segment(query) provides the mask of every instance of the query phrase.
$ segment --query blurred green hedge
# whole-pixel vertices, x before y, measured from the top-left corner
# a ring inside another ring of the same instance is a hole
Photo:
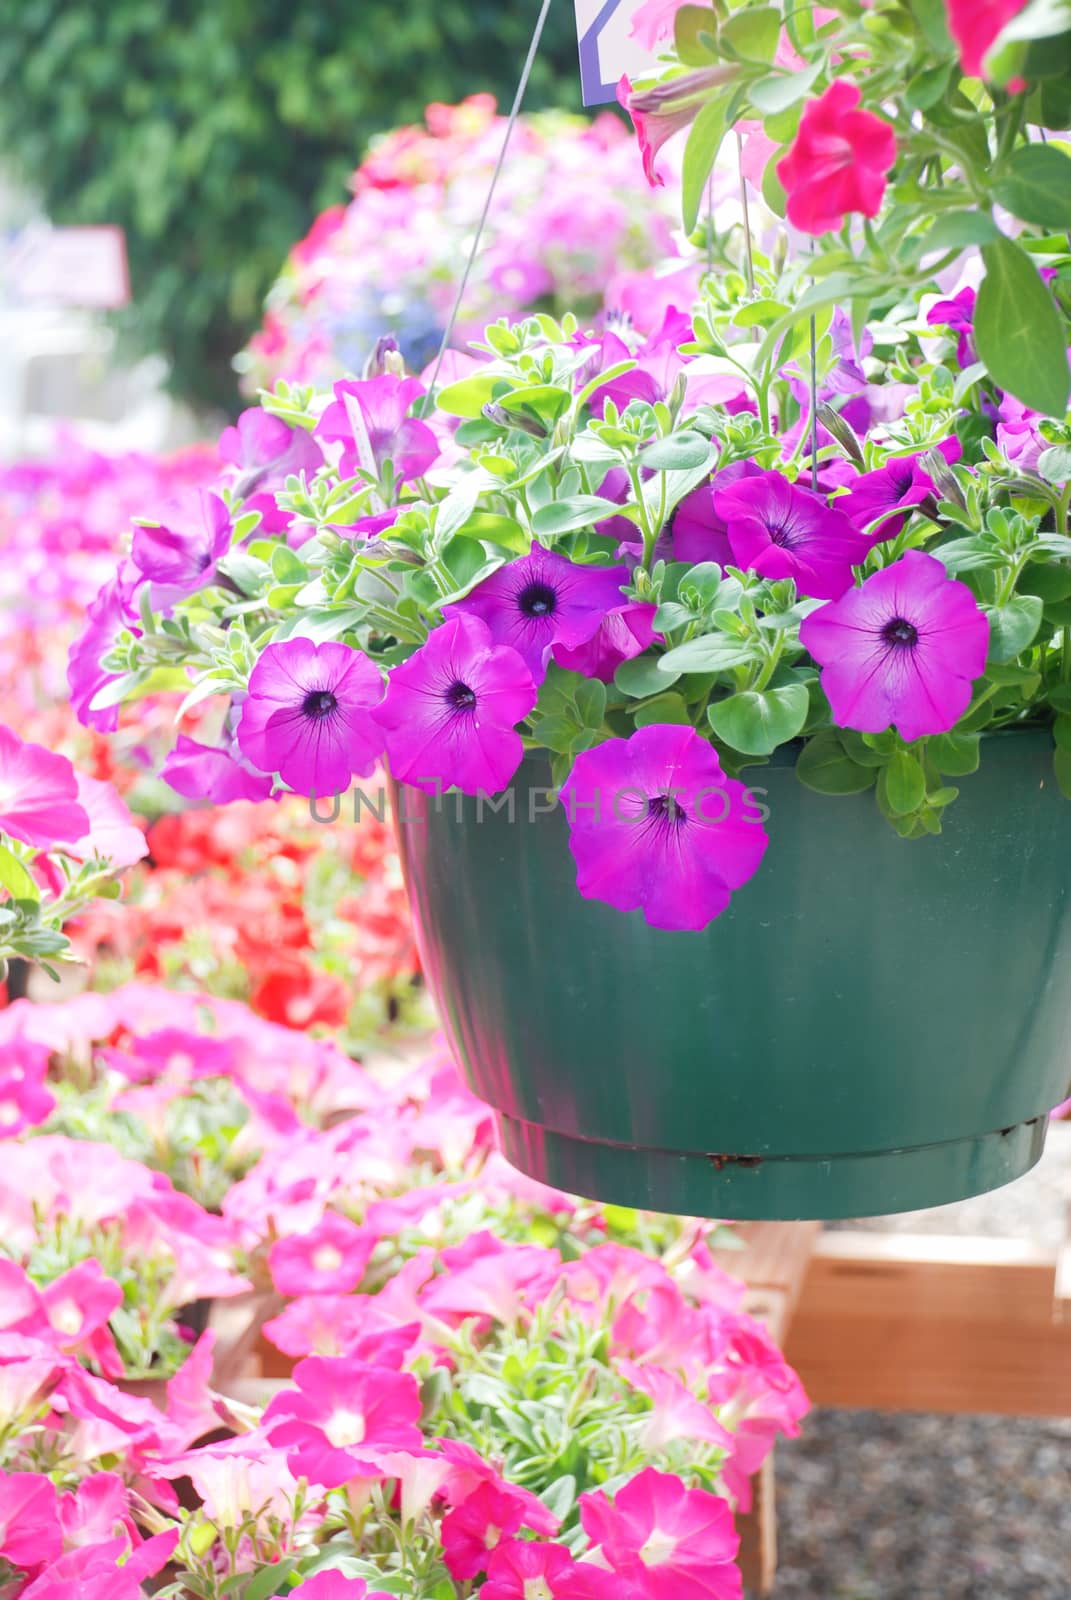
[[[8,0],[0,33],[0,159],[39,194],[53,221],[116,223],[126,229],[135,306],[124,318],[138,348],[163,351],[173,365],[173,388],[193,402],[234,406],[237,388],[229,362],[259,320],[261,300],[290,246],[304,233],[318,209],[345,198],[345,182],[372,134],[421,117],[425,104],[489,90],[509,104],[538,9],[538,0]],[[525,106],[579,106],[573,6],[556,0]]]

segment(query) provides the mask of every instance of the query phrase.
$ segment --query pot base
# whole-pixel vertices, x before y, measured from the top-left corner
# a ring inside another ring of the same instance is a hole
[[[1028,1172],[1041,1157],[1048,1129],[1047,1116],[992,1133],[955,1141],[895,1150],[835,1156],[754,1157],[651,1149],[584,1140],[496,1113],[503,1151],[509,1161],[528,1176],[556,1188],[608,1203],[668,1213],[733,1220],[829,1220],[893,1214],[938,1206],[1001,1187]]]

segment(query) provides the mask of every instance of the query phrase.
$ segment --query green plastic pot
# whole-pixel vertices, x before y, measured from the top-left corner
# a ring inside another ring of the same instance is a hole
[[[797,782],[790,750],[744,776],[769,810],[769,847],[761,869],[703,933],[652,931],[641,918],[579,897],[563,807],[548,808],[549,763],[529,755],[514,781],[514,813],[452,793],[437,799],[405,787],[394,796],[397,831],[425,972],[451,1043],[473,1090],[494,1109],[509,1161],[537,1180],[607,1202],[699,1216],[793,1219],[891,1213],[950,1202],[999,1186],[1025,1173],[1042,1154],[1049,1109],[1067,1096],[1071,1075],[1071,809],[1052,779],[1050,735],[1027,729],[986,738],[980,771],[962,780],[940,836],[906,843],[892,832],[870,795],[818,796]]]

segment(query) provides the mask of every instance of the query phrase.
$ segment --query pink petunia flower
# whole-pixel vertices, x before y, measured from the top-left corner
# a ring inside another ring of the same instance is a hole
[[[793,578],[800,594],[821,599],[835,599],[853,584],[853,567],[863,562],[872,544],[843,513],[809,490],[789,482],[781,473],[771,470],[756,476],[743,476],[728,487],[715,489],[714,502],[716,515],[725,525],[735,564],[770,579]]]
[[[301,794],[322,796],[346,791],[352,776],[368,776],[374,771],[383,743],[369,714],[382,698],[381,674],[368,657],[342,643],[330,641],[318,645],[307,639],[296,638],[268,645],[254,666],[236,735],[243,754],[263,773],[277,772],[290,787]]]
[[[409,415],[413,404],[427,393],[419,380],[386,374],[371,379],[338,381],[334,386],[335,400],[326,408],[315,430],[319,438],[344,444],[339,468],[345,477],[353,476],[362,468],[380,475],[388,459],[397,479],[403,483],[422,476],[439,456],[439,443],[428,424]]]
[[[135,527],[131,548],[131,559],[139,574],[151,584],[152,605],[158,610],[167,609],[176,601],[216,581],[217,565],[229,549],[233,530],[227,506],[220,496],[207,490],[197,490],[180,499],[170,523]]]
[[[27,1472],[0,1472],[0,1557],[24,1571],[36,1569],[58,1557],[62,1549],[62,1534],[59,1520],[56,1490],[51,1480],[42,1474]]]
[[[968,708],[973,682],[984,673],[990,626],[968,586],[949,578],[941,562],[920,550],[908,550],[898,561],[869,577],[861,586],[805,617],[800,630],[801,643],[822,667],[821,682],[837,725],[875,734],[894,726],[907,741],[950,730]]]
[[[94,710],[91,704],[100,691],[117,681],[118,675],[106,670],[101,663],[114,647],[120,635],[125,632],[140,638],[137,615],[128,605],[127,586],[123,583],[121,575],[105,585],[87,609],[88,626],[70,648],[67,677],[71,705],[82,724],[105,732],[114,731],[118,726],[118,704]],[[130,566],[135,579],[138,572]]]
[[[276,1290],[285,1295],[348,1294],[359,1285],[377,1241],[377,1235],[370,1230],[363,1229],[337,1212],[329,1211],[318,1225],[309,1232],[279,1239],[273,1244],[269,1253],[269,1267]]]
[[[639,655],[651,645],[656,637],[653,621],[657,609],[654,605],[641,602],[629,602],[606,613],[595,634],[588,641],[574,647],[555,645],[552,656],[556,664],[567,670],[608,683],[612,682],[618,665]]]
[[[557,1519],[536,1500],[534,1512],[531,1503],[534,1497],[514,1490],[509,1484],[484,1483],[444,1517],[441,1528],[445,1564],[453,1577],[460,1581],[473,1579],[487,1570],[489,1558],[505,1536],[511,1536],[525,1526],[547,1535],[557,1531]]]
[[[360,1476],[376,1475],[376,1457],[383,1451],[419,1448],[423,1441],[417,1424],[422,1409],[416,1378],[345,1357],[329,1358],[313,1356],[299,1362],[294,1371],[295,1388],[274,1396],[263,1418],[272,1444],[287,1447],[290,1471],[326,1488],[336,1487]]]
[[[536,682],[542,680],[551,651],[558,645],[575,648],[592,639],[608,612],[623,605],[622,590],[628,581],[627,569],[583,566],[536,545],[529,554],[506,564],[476,587],[468,596],[446,609],[444,616],[469,615],[479,617],[488,627],[495,645],[508,645],[520,654]]]
[[[897,154],[895,134],[891,126],[873,113],[860,108],[861,90],[844,79],[836,79],[818,99],[809,103],[803,112],[797,136],[786,156],[778,164],[776,173],[787,193],[787,220],[805,233],[816,235],[839,229],[849,213],[860,213],[873,219],[880,209],[886,186],[885,174],[894,166]]]
[[[630,33],[645,49],[652,49],[662,41],[672,37],[677,13],[688,0],[644,0],[632,17]]]
[[[570,1594],[569,1579],[577,1564],[568,1549],[555,1544],[511,1539],[498,1546],[493,1552],[487,1566],[487,1580],[479,1591],[484,1600],[565,1600]]]
[[[523,757],[523,741],[514,728],[532,711],[538,696],[536,683],[522,656],[513,647],[495,644],[489,626],[477,616],[457,615],[432,632],[424,645],[390,674],[386,697],[371,715],[383,731],[393,777],[432,794],[454,786],[469,794],[498,791],[508,785]]]
[[[1038,426],[1043,419],[1041,414],[1029,408],[1010,394],[1003,393],[998,409],[995,442],[1011,465],[1021,471],[1036,473],[1041,455],[1049,446]]]
[[[731,1451],[733,1447],[733,1436],[717,1419],[710,1407],[697,1398],[678,1377],[654,1365],[623,1360],[617,1363],[617,1369],[630,1385],[652,1401],[652,1412],[643,1434],[644,1448],[650,1452],[663,1449],[674,1439],[693,1439]]]
[[[1029,0],[946,0],[949,30],[959,48],[962,71],[972,77],[985,77],[985,59],[1003,29],[1025,8]]]
[[[88,816],[89,826],[87,832],[65,850],[65,854],[80,862],[87,862],[97,857],[107,860],[116,871],[131,866],[149,854],[144,830],[136,824],[129,810],[112,784],[77,772],[76,776],[78,800]]]
[[[631,117],[640,147],[645,176],[652,187],[663,186],[665,181],[655,165],[659,152],[674,135],[689,127],[714,93],[722,89],[735,75],[735,67],[718,65],[693,71],[663,83],[636,91],[626,75],[618,84],[618,100]]]
[[[728,1502],[702,1489],[687,1489],[680,1478],[648,1467],[618,1491],[612,1502],[604,1493],[587,1493],[580,1498],[581,1522],[592,1544],[601,1548],[602,1555],[621,1579],[633,1584],[645,1600],[742,1600],[742,1578],[735,1561],[739,1543]]]
[[[628,740],[613,739],[579,755],[560,794],[570,822],[570,847],[577,864],[577,886],[582,897],[602,900],[620,911],[641,910],[649,926],[671,929],[701,929],[728,907],[731,891],[742,887],[757,871],[769,842],[757,808],[751,807],[745,785],[725,776],[714,748],[690,727],[654,725],[636,731]]]
[[[69,760],[36,744],[23,742],[10,728],[0,725],[0,831],[34,848],[49,850],[59,842],[73,842],[89,833],[90,819],[78,798],[77,776]]]
[[[81,1483],[75,1492],[66,1494],[57,1502],[65,1547],[69,1549],[103,1542],[117,1536],[122,1529],[133,1536],[134,1526],[130,1511],[128,1490],[122,1479],[115,1472],[95,1472]]]
[[[0,1138],[13,1138],[29,1126],[36,1126],[45,1121],[55,1107],[55,1101],[44,1082],[49,1064],[49,1050],[45,1047],[16,1034],[4,1043],[0,1068]]]
[[[370,1591],[363,1579],[346,1577],[337,1571],[321,1571],[303,1580],[297,1592],[302,1600],[391,1600],[381,1591]]]
[[[256,769],[242,758],[239,752],[201,744],[181,733],[161,767],[159,776],[184,798],[209,801],[214,805],[222,805],[238,800],[260,801],[270,797],[274,785],[272,777]]]

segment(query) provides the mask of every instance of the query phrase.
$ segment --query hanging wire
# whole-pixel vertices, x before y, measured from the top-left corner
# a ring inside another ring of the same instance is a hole
[[[552,0],[543,0],[507,123],[502,144],[479,222],[441,342],[429,388],[429,399],[435,389],[481,243],[495,193],[504,165],[509,143],[519,116],[531,73],[541,42]]]
[[[818,420],[816,348],[817,341],[816,330],[816,317],[812,314],[810,321],[810,436],[812,488],[816,494],[819,490],[818,439]]]

